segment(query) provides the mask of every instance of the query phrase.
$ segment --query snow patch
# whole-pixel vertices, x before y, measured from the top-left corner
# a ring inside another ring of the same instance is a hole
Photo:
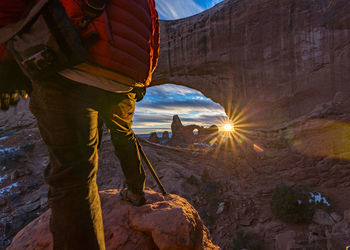
[[[318,204],[318,203],[328,205],[326,206],[331,206],[331,204],[327,201],[325,197],[322,197],[321,193],[317,192],[311,192],[309,193],[312,198],[310,200],[309,198],[309,203],[313,203]]]
[[[0,184],[5,180],[9,177],[8,176],[6,173],[5,175],[0,177]]]
[[[212,144],[204,143],[192,143],[196,146],[203,147],[210,147],[211,145]]]
[[[17,182],[15,183],[14,183],[10,185],[0,189],[0,194],[3,194],[11,192],[13,188],[15,188],[19,186],[18,182]]]
[[[18,146],[14,147],[12,147],[1,149],[0,150],[0,154],[8,154],[13,153],[20,150],[20,147]]]

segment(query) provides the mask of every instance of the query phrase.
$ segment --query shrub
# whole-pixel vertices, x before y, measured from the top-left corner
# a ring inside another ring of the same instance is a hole
[[[202,185],[202,192],[204,193],[204,197],[207,199],[211,199],[217,196],[218,186],[216,182],[214,181],[209,181]]]
[[[291,223],[307,223],[311,221],[314,213],[314,209],[313,205],[309,201],[309,192],[302,188],[297,188],[288,186],[283,183],[275,188],[274,193],[273,191],[272,199],[270,203],[270,207],[273,214],[279,219],[286,222]]]
[[[186,179],[186,182],[192,185],[198,186],[200,184],[199,180],[194,176],[192,175]]]
[[[232,243],[232,250],[239,250],[244,249],[253,250],[257,250],[261,249],[259,245],[259,243],[252,235],[241,230],[240,230],[238,231],[237,231]]]
[[[204,183],[208,181],[210,178],[209,174],[207,169],[205,168],[202,173],[201,177],[201,181]]]

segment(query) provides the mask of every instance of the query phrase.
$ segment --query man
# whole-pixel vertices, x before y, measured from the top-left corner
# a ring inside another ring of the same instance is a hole
[[[104,12],[80,31],[83,39],[93,32],[98,33],[99,41],[89,48],[89,61],[75,68],[64,70],[44,80],[33,82],[30,104],[30,109],[35,116],[43,139],[48,147],[50,162],[44,173],[45,179],[49,186],[49,204],[52,212],[50,226],[54,242],[54,249],[92,249],[105,249],[101,210],[96,178],[98,160],[97,147],[100,139],[98,135],[99,120],[101,117],[111,133],[111,139],[125,175],[127,188],[121,192],[122,198],[131,202],[135,205],[141,205],[145,203],[144,193],[145,173],[141,163],[135,136],[131,128],[136,99],[141,98],[144,93],[144,87],[150,83],[152,74],[157,64],[159,44],[159,23],[154,0],[108,0]],[[82,0],[60,0],[70,20],[79,28],[91,4],[100,4],[97,0],[86,2]],[[15,18],[9,16],[10,12],[17,15],[32,3],[27,0],[7,0],[0,3],[0,26],[11,23]]]

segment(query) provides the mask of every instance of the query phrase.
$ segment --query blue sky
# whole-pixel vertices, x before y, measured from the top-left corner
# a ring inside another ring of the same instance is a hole
[[[193,15],[203,11],[206,9],[213,7],[214,5],[222,1],[223,0],[156,0],[156,7],[158,11],[159,17],[166,20],[177,19]]]
[[[144,134],[152,132],[171,131],[170,127],[173,115],[178,114],[184,125],[195,124],[205,126],[209,126],[213,124],[219,124],[226,116],[224,110],[219,104],[215,103],[210,99],[206,97],[196,90],[170,84],[166,84],[159,86],[151,87],[147,89],[147,93],[144,99],[140,102],[136,104],[136,109],[134,117],[133,130],[138,134]],[[223,0],[156,0],[156,6],[160,18],[166,20],[178,19],[196,14],[210,8]]]

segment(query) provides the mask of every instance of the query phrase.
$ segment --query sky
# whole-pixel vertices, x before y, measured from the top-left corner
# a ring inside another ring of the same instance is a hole
[[[177,19],[193,15],[201,12],[207,9],[212,7],[223,0],[156,0],[156,6],[160,19],[169,20]]]
[[[147,88],[147,93],[144,99],[136,104],[136,108],[133,123],[133,129],[136,134],[147,134],[153,132],[171,131],[171,124],[173,115],[179,115],[183,125],[195,124],[207,127],[211,125],[220,123],[226,116],[223,108],[219,105],[196,90],[181,86],[169,84],[158,86]],[[160,19],[167,20],[172,20],[182,18],[196,14],[214,6],[223,0],[156,0],[156,6]]]

